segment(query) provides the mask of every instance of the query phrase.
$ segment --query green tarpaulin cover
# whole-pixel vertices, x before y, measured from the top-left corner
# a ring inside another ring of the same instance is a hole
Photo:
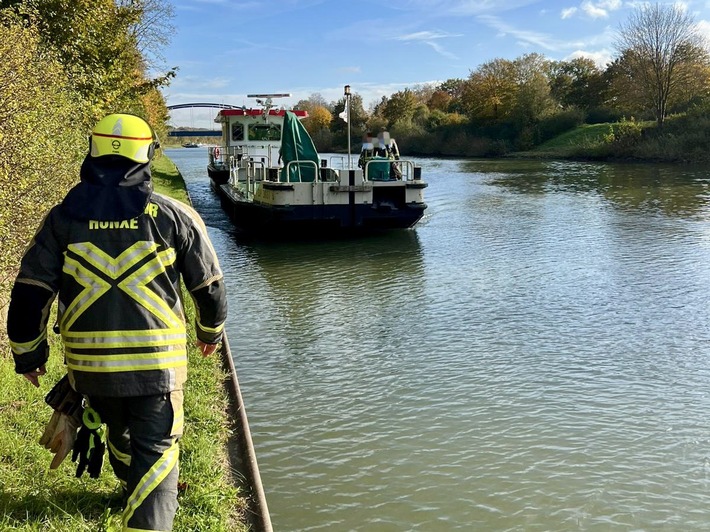
[[[311,182],[315,180],[316,172],[319,166],[319,158],[311,137],[294,113],[287,111],[284,116],[282,142],[280,153],[283,165],[281,172],[281,181],[298,182],[298,181]],[[288,162],[298,162],[289,166]],[[315,165],[309,162],[303,161],[312,161]],[[286,174],[288,167],[288,177]]]

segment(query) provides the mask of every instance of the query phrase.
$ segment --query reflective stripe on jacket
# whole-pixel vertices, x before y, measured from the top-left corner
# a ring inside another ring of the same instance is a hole
[[[58,321],[71,383],[78,392],[90,395],[129,396],[159,394],[181,389],[185,380],[187,363],[185,318],[180,286],[181,276],[197,307],[197,337],[208,343],[217,343],[221,337],[226,313],[226,302],[219,263],[201,218],[190,207],[154,192],[144,213],[131,220],[105,221],[81,221],[67,215],[60,204],[51,210],[24,256],[16,283],[25,283],[43,287],[58,295]],[[11,346],[19,368],[21,358],[46,345],[46,323],[37,326],[41,333],[36,340],[26,341],[11,338]]]

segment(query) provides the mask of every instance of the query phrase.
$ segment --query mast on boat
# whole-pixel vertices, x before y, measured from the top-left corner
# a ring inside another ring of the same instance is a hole
[[[351,141],[350,108],[351,89],[350,85],[345,85],[344,88],[345,104],[345,108],[347,128],[347,134],[348,156],[348,169],[352,169],[351,162]]]

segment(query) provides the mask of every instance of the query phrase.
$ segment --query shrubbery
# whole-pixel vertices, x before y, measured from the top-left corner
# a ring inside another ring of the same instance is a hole
[[[5,293],[24,248],[28,244],[42,217],[50,206],[58,202],[77,179],[81,154],[86,151],[86,135],[88,123],[82,103],[71,90],[62,68],[51,52],[42,46],[39,37],[33,28],[18,24],[6,24],[10,21],[6,15],[0,23],[0,152],[0,231],[4,251],[0,256],[0,294]]]
[[[129,112],[145,117],[159,133],[164,132],[168,114],[160,89],[175,72],[150,80],[143,71],[145,66],[132,31],[146,14],[144,4],[63,0],[15,0],[1,3],[0,12],[0,236],[4,251],[0,256],[0,330],[4,331],[3,315],[7,305],[8,290],[21,256],[48,209],[59,201],[78,179],[80,164],[88,148],[87,139],[92,126],[99,117],[112,112]],[[153,2],[152,7],[157,9],[161,2]]]

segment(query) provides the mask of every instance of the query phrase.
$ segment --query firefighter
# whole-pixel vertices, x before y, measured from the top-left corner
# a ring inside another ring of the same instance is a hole
[[[110,114],[96,124],[90,138],[90,151],[81,165],[80,181],[46,216],[25,253],[12,290],[7,325],[16,371],[37,387],[48,357],[47,326],[50,305],[58,297],[58,329],[62,338],[69,382],[106,426],[109,461],[125,491],[124,531],[171,530],[177,506],[178,442],[183,430],[183,389],[187,372],[186,325],[180,284],[181,278],[195,304],[197,345],[204,356],[212,354],[221,340],[227,309],[222,273],[203,221],[192,208],[153,191],[149,164],[159,144],[152,128],[141,118],[127,114]]]

